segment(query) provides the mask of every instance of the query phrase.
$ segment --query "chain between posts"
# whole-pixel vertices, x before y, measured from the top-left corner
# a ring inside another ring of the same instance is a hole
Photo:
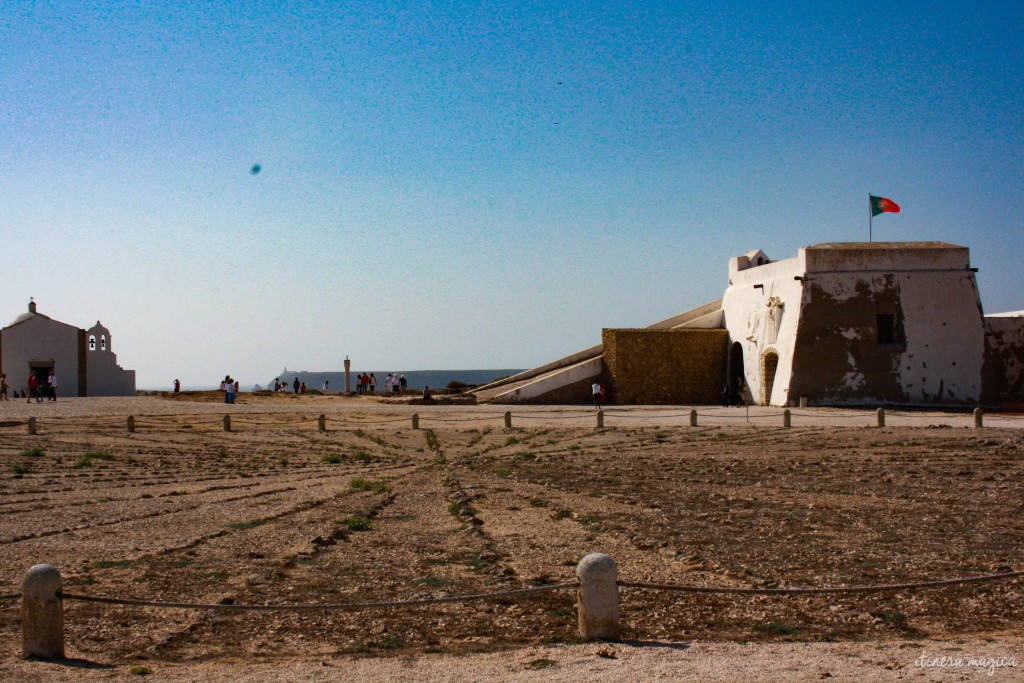
[[[371,609],[377,608],[381,609],[483,600],[519,595],[552,591],[580,587],[579,581],[488,593],[386,602],[377,602],[309,604],[256,605],[212,603],[166,602],[126,598],[115,598],[96,596],[88,596],[64,592],[59,593],[59,597],[68,600],[108,604],[173,609],[187,609],[241,611],[325,611]]]
[[[979,583],[1012,579],[1024,575],[1024,571],[1014,571],[996,574],[940,580],[892,584],[811,588],[743,588],[660,584],[619,581],[618,585],[623,588],[630,588],[698,593],[786,595],[832,594],[886,592],[940,587],[953,585]]]
[[[579,581],[486,593],[384,602],[361,602],[353,603],[254,605],[215,603],[170,602],[82,595],[64,592],[59,594],[63,599],[106,604],[175,609],[198,609],[240,611],[288,611],[349,610],[414,606],[483,600],[581,587]],[[753,588],[646,583],[642,582],[617,581],[618,588],[713,594],[785,595],[842,594],[902,591],[1007,580],[1024,576],[1024,570],[994,574],[941,580],[855,586],[792,588]],[[0,595],[0,600],[12,600],[20,598],[21,594]]]

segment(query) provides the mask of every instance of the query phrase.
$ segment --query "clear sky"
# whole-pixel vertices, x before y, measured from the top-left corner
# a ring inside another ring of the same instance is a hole
[[[639,327],[721,297],[730,257],[760,247],[773,259],[790,258],[805,244],[868,239],[868,192],[892,198],[904,211],[875,218],[875,241],[941,240],[969,246],[986,312],[1024,309],[1020,262],[1024,253],[1024,6],[1015,2],[529,2],[253,2],[181,3],[4,0],[0,7],[0,230],[3,265],[0,324],[8,324],[35,298],[41,313],[84,328],[102,320],[122,366],[136,370],[139,388],[214,384],[228,372],[246,384],[267,382],[281,370],[338,370],[348,354],[355,369],[390,370],[529,367],[599,343],[601,327]]]

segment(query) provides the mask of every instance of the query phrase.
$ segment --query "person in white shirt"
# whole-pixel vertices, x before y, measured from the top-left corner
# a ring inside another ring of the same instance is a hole
[[[49,390],[49,396],[50,400],[55,401],[57,400],[57,393],[58,381],[55,373],[52,369],[49,374],[47,381]]]
[[[594,405],[599,408],[601,407],[601,384],[595,381],[591,386],[592,392]]]

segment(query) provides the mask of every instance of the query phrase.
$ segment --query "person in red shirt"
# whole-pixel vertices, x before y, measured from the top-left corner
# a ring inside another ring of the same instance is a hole
[[[28,396],[27,401],[29,404],[34,396],[37,402],[43,402],[39,394],[39,381],[34,371],[30,371],[28,379]]]

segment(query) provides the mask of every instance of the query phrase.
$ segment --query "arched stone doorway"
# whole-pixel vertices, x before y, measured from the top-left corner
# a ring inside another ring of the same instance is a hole
[[[777,371],[779,361],[779,357],[777,353],[773,351],[768,351],[762,356],[761,367],[762,405],[770,405],[775,376]]]

